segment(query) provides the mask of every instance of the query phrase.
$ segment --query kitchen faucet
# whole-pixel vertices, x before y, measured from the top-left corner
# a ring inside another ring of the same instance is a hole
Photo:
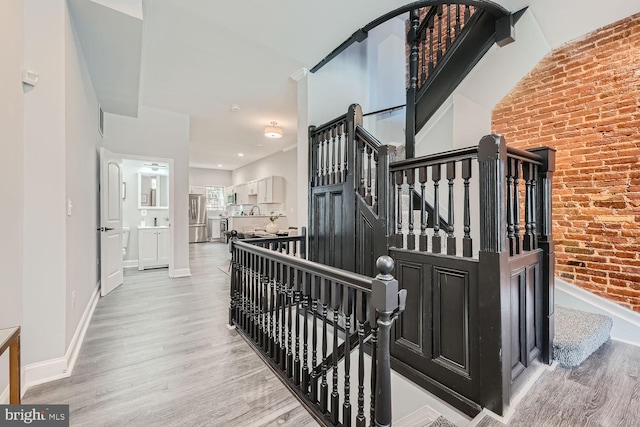
[[[255,205],[251,208],[250,215],[254,215],[254,210],[256,207],[258,211],[258,215],[260,215],[261,214],[259,206]]]

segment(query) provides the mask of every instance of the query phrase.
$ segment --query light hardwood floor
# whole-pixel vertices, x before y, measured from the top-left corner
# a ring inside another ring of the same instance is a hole
[[[545,371],[516,408],[515,413],[506,425],[514,427],[555,427],[562,426],[573,427],[584,426],[605,427],[622,426],[635,427],[640,426],[640,348],[617,341],[608,341],[579,367],[573,368],[563,368],[558,366],[554,371]],[[487,416],[478,423],[478,427],[499,427],[505,425]]]
[[[123,285],[99,301],[74,370],[71,377],[31,388],[24,397],[23,403],[69,403],[71,426],[314,426],[318,425],[236,332],[227,330],[229,277],[217,268],[228,263],[227,245],[214,243],[190,244],[191,278],[169,279],[165,269],[143,271],[127,270]]]

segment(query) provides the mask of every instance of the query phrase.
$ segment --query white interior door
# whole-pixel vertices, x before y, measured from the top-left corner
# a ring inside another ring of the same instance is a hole
[[[123,211],[122,200],[122,156],[113,153],[101,147],[100,190],[100,222],[101,272],[101,295],[104,296],[123,283],[123,262],[122,247],[123,239],[122,235],[123,229],[122,215]]]

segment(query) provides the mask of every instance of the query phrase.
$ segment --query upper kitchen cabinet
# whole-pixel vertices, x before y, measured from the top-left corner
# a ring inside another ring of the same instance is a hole
[[[249,204],[248,184],[240,184],[242,185],[237,185],[235,189],[236,193],[236,204],[240,205]]]
[[[255,180],[247,183],[247,194],[250,195],[257,195],[258,193],[258,185],[259,181]]]
[[[284,187],[285,185],[284,178],[280,176],[272,176],[259,180],[257,183],[257,203],[284,203]]]

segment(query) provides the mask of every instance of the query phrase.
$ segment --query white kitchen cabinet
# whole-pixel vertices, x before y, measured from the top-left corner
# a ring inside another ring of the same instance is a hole
[[[236,204],[241,205],[245,205],[249,203],[248,196],[248,184],[243,184],[236,186]]]
[[[284,178],[280,176],[272,176],[262,179],[258,183],[257,203],[284,203]]]
[[[138,231],[138,269],[143,270],[149,268],[165,267],[169,265],[170,251],[170,238],[169,227],[139,227]]]
[[[205,194],[205,187],[203,186],[190,186],[190,191],[189,189],[190,194]]]
[[[248,182],[247,185],[247,194],[250,195],[257,195],[258,193],[258,182],[260,182],[256,180]]]

